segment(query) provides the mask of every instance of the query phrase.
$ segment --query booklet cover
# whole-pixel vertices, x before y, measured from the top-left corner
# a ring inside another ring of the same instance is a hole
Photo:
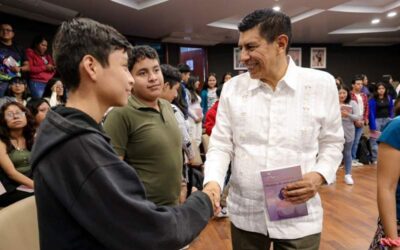
[[[282,169],[266,171],[261,171],[261,175],[264,191],[266,206],[269,216],[271,221],[284,220],[282,219],[294,218],[308,215],[307,207],[306,203],[295,205],[287,201],[285,201],[282,193],[284,188],[287,184],[292,183],[298,181],[302,179],[301,167],[298,166],[291,167]]]
[[[342,104],[340,107],[342,111],[346,111],[350,114],[352,114],[352,106],[349,104]]]

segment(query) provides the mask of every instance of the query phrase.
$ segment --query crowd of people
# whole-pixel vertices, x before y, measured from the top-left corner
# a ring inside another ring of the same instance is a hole
[[[319,249],[323,216],[318,190],[322,185],[335,183],[337,170],[343,159],[345,184],[353,185],[352,166],[360,165],[360,138],[366,134],[371,148],[367,163],[378,164],[378,200],[380,215],[377,234],[371,247],[396,244],[399,201],[393,200],[400,172],[393,175],[390,170],[398,168],[400,157],[398,121],[395,117],[399,87],[393,85],[392,76],[384,75],[381,83],[369,84],[366,75],[356,75],[351,82],[351,90],[340,77],[335,78],[326,72],[298,67],[287,54],[292,40],[290,17],[268,8],[250,13],[239,23],[241,59],[249,71],[235,76],[227,72],[218,80],[216,73],[209,73],[201,89],[201,81],[186,64],[173,65],[161,64],[156,50],[146,45],[132,46],[123,35],[111,27],[86,18],[76,18],[61,25],[53,41],[53,57],[47,53],[48,39],[39,35],[25,51],[15,45],[12,24],[0,24],[0,183],[5,189],[0,195],[0,208],[34,195],[37,202],[41,249],[54,249],[74,243],[76,249],[123,249],[131,243],[141,249],[184,249],[199,234],[212,216],[227,216],[229,211],[233,249],[268,249],[272,243],[276,249]],[[261,178],[263,171],[281,170],[297,166],[303,177],[286,183],[279,193],[279,197],[287,207],[307,203],[306,215],[274,220],[266,205],[267,190]],[[211,137],[204,164],[197,164],[204,133]],[[192,168],[200,165],[200,183],[194,183]]]
[[[383,75],[381,82],[375,83],[368,83],[367,75],[361,74],[354,76],[351,82],[351,90],[343,81],[342,77],[336,77],[336,82],[339,93],[339,99],[341,106],[341,114],[346,141],[344,146],[343,155],[343,160],[346,173],[344,179],[345,183],[349,185],[353,185],[354,181],[351,174],[351,168],[368,164],[377,165],[377,156],[378,146],[377,141],[382,131],[386,126],[395,116],[396,100],[399,93],[395,89],[392,77],[389,75]],[[365,140],[360,142],[361,136],[364,136]],[[367,145],[364,144],[367,140]]]

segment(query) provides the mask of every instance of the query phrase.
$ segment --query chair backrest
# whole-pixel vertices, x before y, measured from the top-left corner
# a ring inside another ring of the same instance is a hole
[[[0,250],[39,250],[39,239],[37,215],[35,200],[34,196],[31,196],[2,209],[0,212]]]

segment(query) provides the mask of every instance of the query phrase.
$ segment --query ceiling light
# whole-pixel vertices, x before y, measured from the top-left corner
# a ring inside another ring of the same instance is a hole
[[[387,15],[387,17],[392,18],[390,17],[394,17],[398,14],[397,13],[393,11],[394,12],[389,12]]]
[[[371,24],[376,24],[380,23],[380,19],[373,19],[371,22]]]
[[[275,11],[279,11],[282,9],[278,6],[274,6],[272,9]]]

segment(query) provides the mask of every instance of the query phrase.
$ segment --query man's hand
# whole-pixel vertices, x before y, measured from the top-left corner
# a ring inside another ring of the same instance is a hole
[[[211,181],[206,184],[202,191],[208,195],[212,203],[214,211],[214,215],[217,215],[221,210],[220,202],[221,190],[218,183],[214,181]]]
[[[311,172],[303,175],[303,180],[288,184],[285,188],[284,193],[285,200],[286,200],[294,204],[299,204],[303,203],[307,201],[316,195],[320,186],[326,181],[319,173],[315,172]]]

